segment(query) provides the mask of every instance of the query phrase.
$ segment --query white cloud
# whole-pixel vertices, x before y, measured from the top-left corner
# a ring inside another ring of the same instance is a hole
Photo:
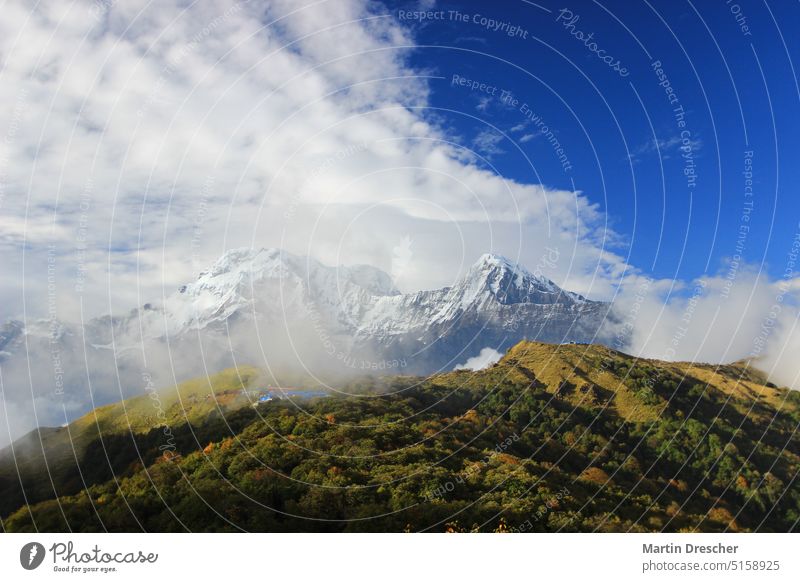
[[[478,355],[468,359],[465,363],[457,365],[454,369],[457,370],[471,370],[475,371],[485,369],[498,361],[502,358],[503,354],[490,347],[484,347]]]
[[[492,100],[491,96],[484,96],[479,99],[478,105],[477,103],[476,108],[478,111],[485,112],[487,111]]]
[[[582,194],[504,179],[482,167],[420,109],[428,100],[428,86],[406,62],[413,39],[402,23],[359,0],[324,2],[200,0],[187,9],[176,0],[154,4],[143,1],[7,2],[0,26],[0,133],[6,132],[0,163],[3,222],[0,257],[11,269],[5,275],[21,283],[0,288],[1,318],[21,314],[23,292],[28,316],[39,313],[44,303],[39,275],[47,268],[47,244],[55,243],[59,317],[73,319],[81,296],[88,316],[122,310],[171,292],[232,246],[279,246],[329,262],[369,262],[390,271],[394,244],[410,232],[428,232],[415,240],[415,262],[404,271],[404,290],[448,284],[484,251],[501,252],[528,264],[535,263],[548,242],[572,251],[551,275],[558,280],[580,279],[583,293],[609,294],[608,284],[588,284],[597,264],[620,259],[603,251],[604,219]],[[497,148],[498,135],[475,146]]]
[[[732,280],[727,274],[702,278],[688,283],[668,280],[652,280],[637,274],[625,279],[615,303],[622,320],[616,328],[616,347],[640,356],[665,360],[725,363],[751,358],[754,366],[766,372],[778,384],[800,389],[799,367],[792,350],[800,344],[800,334],[797,286],[800,280],[794,277],[778,281],[771,280],[752,265],[742,265]]]
[[[503,142],[504,136],[497,131],[491,128],[487,128],[480,131],[472,140],[472,145],[477,152],[489,159],[494,156],[504,153],[504,151],[499,144]]]
[[[692,152],[696,153],[702,149],[703,145],[702,140],[698,139],[683,138],[677,135],[675,135],[666,139],[658,138],[651,139],[633,150],[630,154],[630,159],[634,162],[640,161],[642,157],[652,154],[657,154],[660,158],[665,160],[670,159],[680,152]]]

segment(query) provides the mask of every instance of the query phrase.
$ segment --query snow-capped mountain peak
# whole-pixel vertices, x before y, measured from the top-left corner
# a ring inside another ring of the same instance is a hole
[[[180,288],[181,293],[196,294],[203,291],[208,291],[221,297],[236,289],[243,291],[260,281],[269,279],[276,280],[296,279],[305,281],[311,287],[329,284],[333,278],[337,287],[355,285],[375,295],[395,295],[399,293],[388,274],[375,267],[364,265],[329,267],[310,257],[301,257],[276,248],[263,248],[257,249],[240,248],[227,251],[206,271],[201,272],[197,280]]]
[[[312,258],[296,256],[276,248],[229,250],[192,282],[182,286],[160,305],[148,304],[125,315],[105,316],[88,321],[81,329],[63,328],[55,341],[85,342],[89,350],[134,353],[148,346],[157,351],[164,345],[177,346],[199,341],[213,345],[223,354],[236,336],[244,345],[251,345],[257,329],[265,330],[259,341],[269,340],[272,354],[282,350],[322,350],[324,360],[334,352],[338,361],[349,361],[351,353],[374,359],[414,359],[407,370],[422,373],[453,366],[488,345],[500,350],[524,338],[546,341],[594,341],[608,311],[608,304],[587,300],[501,256],[492,254],[482,255],[452,287],[401,294],[386,273],[372,266],[327,266]],[[9,323],[0,330],[0,356],[6,360],[24,352],[23,337],[32,338],[43,327],[30,322],[26,325]],[[46,355],[49,338],[42,336],[42,353]]]
[[[288,276],[291,270],[287,261],[288,256],[277,249],[258,249],[240,248],[227,251],[207,270],[201,272],[196,281],[181,287],[180,292],[192,295],[207,291],[219,296],[223,296],[231,291],[264,278],[282,278]]]
[[[476,262],[458,285],[473,293],[475,299],[483,293],[488,293],[495,300],[503,304],[530,303],[542,304],[561,303],[571,303],[584,300],[581,296],[565,291],[553,282],[542,275],[535,275],[520,265],[500,255],[494,254],[484,254]]]
[[[167,300],[164,312],[169,323],[168,334],[173,335],[189,329],[195,329],[226,322],[233,317],[265,318],[280,317],[281,312],[312,312],[329,321],[338,322],[348,328],[355,328],[363,312],[376,297],[387,297],[399,295],[390,276],[379,269],[368,265],[340,266],[327,266],[310,257],[301,257],[276,248],[240,248],[227,251],[208,269],[201,272],[195,281],[182,286]]]
[[[489,313],[501,306],[528,305],[560,305],[567,308],[586,302],[581,296],[565,291],[544,276],[536,275],[509,259],[497,254],[483,254],[452,287],[403,295],[395,288],[390,276],[378,268],[366,265],[331,267],[308,257],[300,257],[278,249],[236,249],[228,251],[194,282],[183,287],[166,305],[167,316],[174,322],[173,333],[229,320],[233,315],[258,317],[270,312],[275,317],[292,310],[315,314],[336,327],[337,333],[354,333],[358,335],[381,336],[446,321],[454,321],[466,313]]]

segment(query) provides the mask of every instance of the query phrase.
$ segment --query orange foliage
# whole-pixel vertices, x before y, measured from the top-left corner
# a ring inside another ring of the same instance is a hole
[[[714,507],[708,514],[709,520],[729,526],[729,528],[735,531],[739,529],[732,514],[728,509],[721,507]]]
[[[670,479],[669,484],[674,487],[679,491],[684,493],[688,491],[688,484],[682,480]]]
[[[513,465],[520,465],[520,460],[516,457],[512,455],[504,453],[500,453],[495,456],[500,462]]]
[[[477,411],[473,409],[469,409],[461,418],[464,420],[472,422],[477,422],[479,421],[479,417]]]
[[[603,470],[598,467],[589,467],[588,469],[584,470],[580,477],[583,481],[584,480],[601,485],[605,484],[609,478],[608,474]]]
[[[171,450],[165,450],[161,456],[156,459],[155,463],[172,462],[170,461],[178,460],[182,458],[181,454]]]

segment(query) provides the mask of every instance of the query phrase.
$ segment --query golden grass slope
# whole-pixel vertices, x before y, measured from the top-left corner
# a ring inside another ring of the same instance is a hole
[[[524,341],[511,348],[500,361],[487,369],[476,372],[460,371],[443,374],[435,381],[447,385],[492,386],[505,382],[520,383],[535,382],[559,400],[594,411],[603,410],[632,422],[646,422],[655,420],[669,403],[669,399],[653,395],[650,402],[644,402],[635,388],[635,379],[644,377],[643,382],[670,379],[681,392],[699,384],[716,400],[723,401],[754,421],[768,420],[775,410],[794,407],[787,399],[788,390],[768,383],[764,374],[753,368],[746,360],[726,365],[671,362],[639,358],[599,345],[589,344],[552,344]]]

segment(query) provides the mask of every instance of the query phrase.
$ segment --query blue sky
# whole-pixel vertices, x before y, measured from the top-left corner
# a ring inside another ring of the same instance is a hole
[[[413,53],[412,63],[443,78],[431,81],[431,103],[449,126],[472,145],[483,143],[499,173],[523,181],[540,181],[550,187],[579,190],[608,214],[609,224],[629,241],[630,262],[655,277],[690,279],[719,272],[738,251],[746,261],[765,267],[772,276],[782,276],[787,253],[800,219],[798,105],[800,98],[793,68],[800,54],[797,38],[781,34],[775,22],[786,24],[797,17],[797,8],[789,3],[770,3],[769,7],[720,2],[575,2],[564,12],[565,3],[483,2],[444,2],[432,9],[445,11],[441,20],[427,20],[415,26],[416,40],[423,47]],[[571,167],[565,170],[548,142],[529,121],[523,129],[513,130],[525,121],[525,103],[545,121],[567,153]],[[576,35],[580,30],[629,70],[625,78],[599,59]],[[684,174],[682,131],[690,141],[697,181],[690,187]],[[745,197],[745,156],[752,151],[753,197]],[[472,90],[453,84],[453,74],[487,84]],[[656,71],[662,69],[678,101],[670,103]],[[745,243],[739,237],[743,213],[750,214]],[[506,90],[521,102],[518,107],[499,98]],[[685,127],[678,127],[675,108],[683,107]],[[496,32],[488,28],[483,16],[502,23]],[[416,4],[398,3],[397,10],[419,9]],[[522,30],[509,36],[505,22]],[[467,23],[455,16],[455,11],[469,16]],[[500,136],[491,126],[505,133],[516,143]],[[486,144],[486,131],[498,136]]]

